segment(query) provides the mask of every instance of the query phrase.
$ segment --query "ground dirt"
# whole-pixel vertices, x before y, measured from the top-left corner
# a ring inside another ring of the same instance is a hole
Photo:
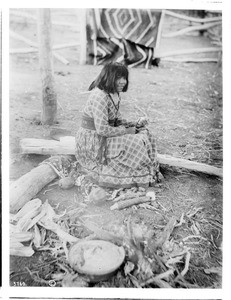
[[[129,91],[124,95],[120,111],[130,119],[136,118],[145,112],[150,120],[150,128],[155,134],[159,153],[187,159],[222,168],[222,69],[215,63],[175,63],[161,60],[159,66],[147,70],[140,68],[130,69],[130,82]],[[165,178],[163,182],[154,188],[159,205],[156,211],[140,208],[130,208],[120,211],[111,211],[109,201],[85,202],[78,187],[63,191],[56,185],[44,188],[37,196],[43,201],[47,199],[52,206],[60,212],[82,208],[81,217],[91,221],[101,228],[107,229],[113,224],[123,223],[130,215],[135,223],[146,225],[154,231],[164,227],[172,216],[179,218],[191,211],[198,211],[173,232],[174,239],[179,240],[191,235],[199,235],[203,238],[187,240],[191,255],[189,269],[185,277],[188,283],[204,288],[221,286],[221,278],[215,271],[206,275],[205,269],[222,268],[222,179],[204,174],[163,166],[161,170]],[[31,54],[10,55],[10,181],[14,181],[35,167],[47,157],[20,154],[19,141],[23,138],[38,138],[49,139],[50,126],[38,125],[42,106],[40,94],[41,86],[37,53]],[[54,59],[55,82],[58,99],[58,126],[70,130],[74,134],[80,125],[81,113],[88,95],[84,93],[101,69],[101,66],[79,65],[79,47],[59,50],[59,54],[64,56],[71,64],[65,65]],[[57,260],[47,251],[37,251],[31,258],[11,256],[10,286],[45,286],[57,268]],[[194,35],[162,40],[161,45],[163,51],[186,48],[209,47],[212,43],[206,36]],[[18,17],[12,17],[10,25],[13,30],[32,40],[36,40],[36,26],[22,20]],[[79,41],[78,32],[62,27],[54,27],[54,43],[61,43]],[[58,19],[70,17],[70,12],[54,10],[52,16]],[[11,39],[11,48],[25,47],[25,43]],[[117,282],[112,280],[96,286],[122,286]],[[75,232],[80,238],[90,233],[80,227]],[[71,21],[77,20],[74,14]]]

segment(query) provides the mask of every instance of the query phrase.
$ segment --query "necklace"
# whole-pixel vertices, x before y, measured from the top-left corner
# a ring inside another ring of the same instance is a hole
[[[115,103],[111,95],[109,94],[108,94],[110,99],[112,102],[116,110],[116,116],[119,109],[121,98],[118,92],[118,96],[119,100],[117,104],[117,106]]]
[[[109,94],[108,94],[110,99],[114,106],[116,111],[114,120],[113,121],[113,125],[114,127],[118,126],[118,115],[119,107],[121,99],[119,94],[118,92],[118,97],[119,99],[117,105],[115,103],[111,95]]]

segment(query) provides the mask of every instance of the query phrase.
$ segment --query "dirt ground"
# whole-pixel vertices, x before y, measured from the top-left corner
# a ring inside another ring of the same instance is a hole
[[[150,129],[155,133],[159,153],[203,163],[222,168],[222,69],[215,63],[177,63],[161,61],[159,66],[148,70],[140,68],[130,69],[130,90],[124,95],[120,111],[130,119],[136,119],[144,111],[150,117]],[[85,217],[104,229],[121,222],[130,215],[136,223],[143,223],[156,231],[164,227],[172,216],[179,218],[184,214],[195,211],[190,218],[185,218],[185,223],[174,231],[174,239],[179,240],[191,235],[198,235],[203,238],[187,240],[187,245],[190,249],[191,257],[189,268],[185,278],[190,284],[204,288],[216,288],[221,286],[221,278],[218,272],[205,273],[206,269],[220,269],[222,265],[222,179],[204,174],[163,166],[161,170],[166,180],[154,188],[159,206],[159,211],[153,211],[135,207],[120,211],[110,211],[110,202],[84,202],[78,187],[68,190],[62,190],[58,186],[46,187],[37,195],[44,202],[47,198],[50,204],[59,211],[69,211],[82,207],[81,217]],[[19,140],[25,138],[40,138],[49,139],[50,127],[38,125],[42,105],[40,95],[41,86],[37,54],[10,55],[10,182],[15,180],[35,167],[47,157],[36,155],[20,155]],[[67,66],[54,59],[55,82],[58,99],[58,118],[59,126],[71,130],[74,135],[80,124],[81,113],[87,98],[85,92],[100,70],[102,66],[79,65],[79,47],[57,51],[71,63]],[[23,285],[32,286],[43,286],[57,267],[51,254],[45,251],[36,253],[30,258],[11,256],[10,285],[15,286]],[[207,47],[212,45],[206,36],[189,35],[182,37],[162,40],[161,45],[163,51],[185,48]],[[28,38],[36,40],[36,27],[14,16],[10,24],[12,29]],[[61,43],[78,41],[78,32],[61,27],[54,27],[54,43]],[[10,48],[25,47],[25,43],[11,39]],[[53,18],[65,18],[65,12],[53,11]],[[121,286],[117,281],[97,285],[100,286]],[[80,227],[78,233],[80,237],[87,234]],[[44,281],[36,279],[32,274],[38,274]],[[169,29],[167,21],[164,30]],[[72,16],[74,21],[76,16]]]

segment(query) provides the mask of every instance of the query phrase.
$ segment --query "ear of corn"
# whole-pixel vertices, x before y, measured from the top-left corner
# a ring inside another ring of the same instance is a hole
[[[37,225],[35,223],[34,228],[34,237],[33,242],[36,248],[39,248],[42,244],[42,236],[39,229]]]
[[[37,199],[34,199],[26,203],[18,212],[18,213],[15,214],[13,218],[14,218],[15,221],[17,221],[23,217],[27,214],[37,210],[42,204],[42,201],[40,199],[36,198]]]
[[[40,199],[35,199],[30,201],[16,214],[11,216],[10,233],[11,237],[10,244],[10,255],[25,256],[29,257],[33,255],[34,251],[31,246],[26,246],[21,243],[26,242],[32,241],[32,243],[36,248],[40,248],[44,243],[46,234],[46,230],[50,230],[56,233],[58,237],[61,241],[72,243],[79,241],[79,239],[71,235],[63,230],[55,221],[65,214],[59,215],[58,216],[47,200],[43,205]],[[36,225],[38,224],[42,226],[41,229]]]
[[[29,257],[33,255],[34,254],[34,250],[29,246],[23,246],[21,247],[14,247],[10,248],[10,255],[21,256],[25,257]]]
[[[19,242],[27,242],[33,239],[34,236],[32,232],[16,232],[11,234],[11,239],[12,239]]]

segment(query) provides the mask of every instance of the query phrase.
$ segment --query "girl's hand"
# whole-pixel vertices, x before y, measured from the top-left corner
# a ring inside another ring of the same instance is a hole
[[[137,127],[138,128],[146,126],[148,123],[148,119],[145,117],[140,117],[138,121],[137,122],[136,128]]]
[[[128,127],[130,128],[126,128],[126,134],[135,134],[136,132],[136,127]]]
[[[145,132],[148,130],[146,127],[138,127],[140,128],[136,128],[136,133],[140,133]]]

